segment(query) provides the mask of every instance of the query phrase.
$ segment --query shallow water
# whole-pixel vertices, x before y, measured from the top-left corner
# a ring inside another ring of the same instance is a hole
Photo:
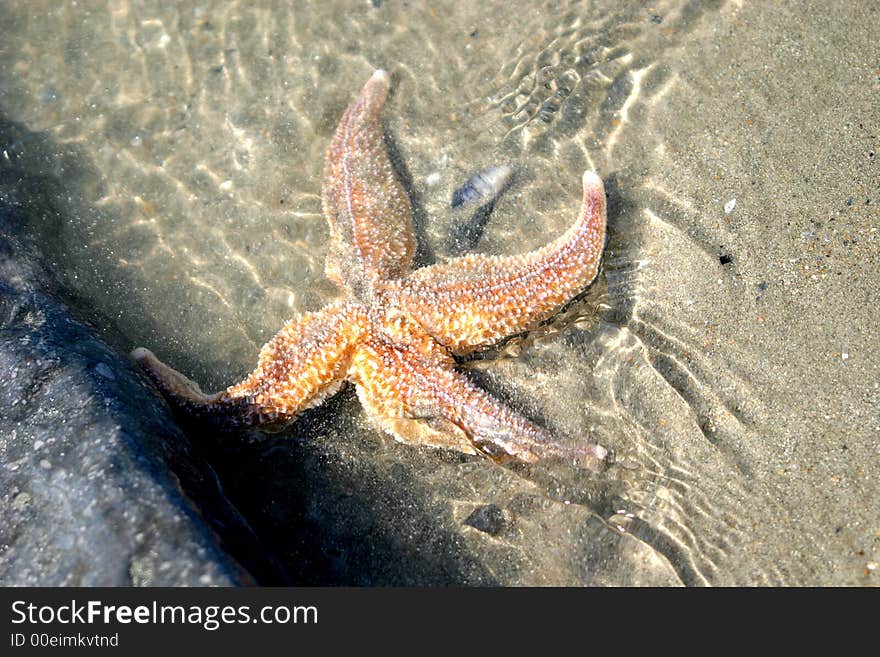
[[[880,401],[877,352],[878,170],[880,16],[871,3],[852,3],[828,16],[822,4],[781,7],[723,2],[426,3],[84,3],[4,3],[0,52],[0,110],[4,119],[2,167],[25,175],[53,212],[33,217],[32,229],[97,326],[114,327],[129,341],[121,349],[143,345],[211,390],[236,382],[253,367],[259,347],[290,317],[336,298],[322,270],[328,237],[319,202],[323,156],[343,109],[376,67],[388,68],[394,81],[383,122],[414,204],[423,262],[458,254],[455,235],[474,218],[470,209],[450,209],[452,192],[475,172],[504,163],[516,171],[473,248],[485,253],[513,253],[540,246],[569,226],[578,211],[581,171],[595,168],[609,188],[609,237],[601,279],[553,328],[468,366],[480,384],[561,436],[598,441],[615,451],[615,463],[600,476],[542,468],[506,469],[481,460],[402,446],[370,429],[349,390],[295,424],[287,436],[256,436],[229,445],[203,440],[230,495],[298,582],[371,584],[875,584],[880,556]],[[501,519],[490,533],[467,524],[472,512],[490,506]]]

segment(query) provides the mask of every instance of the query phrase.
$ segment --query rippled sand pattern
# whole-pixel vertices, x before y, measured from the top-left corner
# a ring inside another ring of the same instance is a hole
[[[754,334],[761,294],[778,280],[761,251],[765,247],[788,259],[787,245],[756,228],[762,195],[744,190],[751,160],[729,173],[723,125],[696,142],[682,135],[718,96],[713,73],[695,73],[698,49],[713,53],[717,35],[759,33],[758,19],[741,16],[739,3],[641,2],[383,3],[89,3],[88,11],[56,3],[12,2],[1,17],[0,110],[9,122],[3,165],[40,180],[58,215],[33,221],[52,259],[99,326],[114,326],[133,345],[145,345],[211,390],[227,386],[253,368],[259,348],[291,315],[319,308],[337,295],[323,270],[328,237],[319,199],[324,152],[343,109],[375,67],[391,70],[394,89],[382,119],[405,185],[414,202],[423,263],[458,254],[453,236],[470,222],[482,228],[477,251],[510,254],[543,245],[570,225],[578,211],[581,171],[595,168],[609,190],[609,238],[601,280],[554,324],[466,364],[476,381],[562,437],[587,437],[612,449],[616,460],[601,476],[545,468],[505,469],[485,461],[399,446],[368,429],[350,392],[308,416],[283,437],[254,437],[244,445],[219,447],[217,469],[234,500],[296,580],[309,583],[620,584],[624,585],[865,583],[878,552],[877,487],[866,483],[877,466],[810,465],[794,445],[810,425],[793,405],[766,397],[779,379],[762,378],[766,343]],[[488,218],[448,207],[452,191],[475,172],[503,163],[514,167],[513,181]],[[779,108],[761,105],[760,79],[744,79],[748,120],[773,122]],[[801,505],[851,474],[853,484],[838,484],[850,500],[804,510]],[[813,446],[861,435],[857,429],[813,435]],[[498,526],[475,528],[472,513],[489,507]],[[844,507],[858,507],[854,524],[830,520]],[[718,257],[736,251],[735,272]],[[804,475],[807,466],[825,473],[818,481]],[[866,391],[875,418],[879,395]],[[693,143],[707,144],[700,157],[689,151]]]

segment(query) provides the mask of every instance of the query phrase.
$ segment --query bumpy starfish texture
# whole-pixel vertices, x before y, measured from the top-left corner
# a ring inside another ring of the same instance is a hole
[[[305,409],[316,406],[350,380],[355,386],[359,399],[373,423],[404,443],[450,448],[469,454],[480,452],[497,461],[558,458],[596,468],[607,453],[600,445],[585,443],[575,448],[561,446],[549,433],[491,397],[456,370],[455,358],[489,346],[510,335],[525,332],[553,316],[565,303],[591,283],[597,273],[605,235],[605,195],[602,180],[591,171],[583,174],[583,208],[577,221],[560,238],[531,253],[514,256],[471,255],[412,271],[414,242],[410,202],[394,172],[385,147],[378,118],[391,85],[387,72],[377,70],[342,118],[327,154],[322,201],[331,236],[325,271],[347,294],[347,299],[290,322],[260,351],[258,367],[242,382],[215,394],[204,394],[196,383],[158,360],[149,350],[140,348],[131,353],[167,397],[179,409],[236,426],[283,427]]]

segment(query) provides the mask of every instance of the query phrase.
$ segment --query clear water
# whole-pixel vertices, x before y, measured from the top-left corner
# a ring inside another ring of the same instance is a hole
[[[33,215],[33,226],[56,267],[99,326],[122,333],[129,348],[143,345],[211,390],[236,382],[254,366],[259,347],[293,314],[321,307],[337,294],[322,272],[328,235],[319,207],[323,155],[342,111],[376,67],[391,70],[394,87],[383,120],[415,204],[425,260],[458,255],[453,237],[473,217],[449,206],[452,190],[483,168],[507,163],[516,173],[474,249],[489,253],[513,253],[540,246],[571,224],[579,205],[581,171],[595,168],[609,187],[609,239],[601,279],[553,330],[469,366],[483,386],[561,435],[587,436],[613,449],[616,463],[599,477],[579,472],[501,468],[483,460],[404,447],[369,428],[350,390],[301,420],[287,436],[260,437],[215,449],[223,485],[299,582],[369,584],[875,584],[880,553],[880,400],[876,321],[878,168],[880,17],[874,3],[852,3],[829,14],[822,3],[786,7],[732,2],[385,2],[72,3],[4,2],[0,11],[0,111],[5,120],[0,167],[22,174],[51,211]],[[502,528],[492,535],[466,523],[475,508],[501,508]]]

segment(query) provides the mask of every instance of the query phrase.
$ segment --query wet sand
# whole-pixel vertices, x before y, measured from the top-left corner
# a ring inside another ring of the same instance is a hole
[[[232,499],[299,582],[367,584],[726,584],[877,585],[880,544],[880,385],[876,314],[878,288],[880,13],[870,2],[829,9],[823,4],[659,3],[655,6],[549,3],[543,11],[470,5],[360,4],[346,11],[297,5],[289,10],[188,5],[84,13],[64,7],[44,16],[22,1],[0,17],[7,40],[0,50],[0,112],[17,127],[5,131],[2,166],[24,171],[58,212],[29,226],[97,326],[111,324],[127,338],[120,351],[143,344],[211,390],[234,383],[253,367],[259,347],[294,313],[319,308],[337,294],[322,272],[327,236],[319,199],[324,150],[345,106],[376,66],[390,69],[395,84],[383,121],[414,203],[424,262],[458,254],[452,236],[473,217],[449,206],[452,190],[484,167],[507,164],[516,172],[473,249],[508,254],[539,246],[567,228],[578,210],[580,172],[594,168],[607,180],[610,236],[601,278],[554,332],[468,366],[481,385],[567,440],[595,440],[614,450],[615,463],[600,476],[549,468],[505,469],[482,460],[400,446],[370,428],[350,390],[308,415],[285,436],[257,436],[231,443],[197,435]]]

